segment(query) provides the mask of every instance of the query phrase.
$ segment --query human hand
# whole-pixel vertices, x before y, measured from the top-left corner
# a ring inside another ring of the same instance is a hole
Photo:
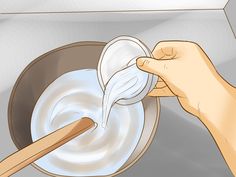
[[[221,85],[219,82],[221,79],[220,75],[217,73],[213,65],[208,57],[197,43],[182,41],[165,41],[157,44],[153,50],[153,54],[154,58],[139,58],[137,61],[137,65],[141,70],[155,74],[160,77],[155,89],[152,90],[149,94],[149,96],[177,96],[180,103],[185,110],[199,117],[199,109],[203,108],[204,104],[210,100],[214,100],[214,96],[213,92]]]
[[[154,89],[149,94],[149,96],[177,96],[178,99],[182,107],[188,112],[198,117],[211,133],[222,153],[233,174],[236,176],[236,108],[235,110],[236,102],[236,89],[232,86],[219,75],[208,57],[198,44],[192,42],[180,41],[165,41],[157,44],[153,51],[154,58],[141,58],[137,59],[137,65],[141,70],[155,74],[159,76],[159,80]]]

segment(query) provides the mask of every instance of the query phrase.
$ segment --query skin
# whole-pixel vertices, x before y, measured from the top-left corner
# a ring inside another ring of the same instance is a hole
[[[176,96],[183,109],[199,118],[199,119],[207,128],[213,137],[221,152],[226,162],[234,175],[236,177],[236,88],[231,85],[225,80],[223,79],[217,71],[207,55],[198,44],[186,41],[161,41],[154,47],[153,54],[154,58],[141,58],[137,59],[137,66],[142,70],[159,76],[160,78],[154,89],[149,94],[149,96]]]

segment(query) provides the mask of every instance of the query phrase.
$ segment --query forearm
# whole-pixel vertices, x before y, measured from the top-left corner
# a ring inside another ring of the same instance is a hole
[[[203,122],[210,132],[215,140],[220,150],[232,172],[236,177],[236,89],[231,86],[225,81],[222,79],[218,79],[215,85],[211,88],[209,88],[208,97],[204,98],[199,107],[199,119]]]

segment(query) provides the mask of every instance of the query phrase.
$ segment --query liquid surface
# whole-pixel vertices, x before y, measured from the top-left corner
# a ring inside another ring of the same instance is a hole
[[[112,76],[105,87],[103,101],[103,113],[102,126],[105,128],[108,121],[110,111],[111,111],[112,107],[115,103],[121,99],[126,100],[134,98],[139,96],[140,97],[135,99],[139,101],[141,101],[142,100],[144,95],[140,94],[146,87],[147,85],[148,75],[149,74],[142,71],[137,68],[136,64],[132,64],[132,65],[125,68],[120,71],[119,71]]]
[[[110,113],[106,128],[102,128],[102,106],[103,92],[98,82],[96,70],[78,70],[63,75],[53,82],[42,94],[37,103],[33,112],[31,124],[31,131],[33,142],[44,136],[84,116],[87,116],[93,119],[97,124],[97,128],[93,129],[74,139],[35,162],[36,166],[37,165],[46,171],[55,174],[65,176],[104,176],[114,173],[119,170],[128,159],[134,150],[139,141],[144,125],[144,111],[141,101],[135,104],[124,106],[115,104]]]

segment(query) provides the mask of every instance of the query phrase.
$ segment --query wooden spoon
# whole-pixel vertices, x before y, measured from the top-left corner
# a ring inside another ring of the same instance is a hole
[[[72,139],[85,132],[91,128],[95,126],[95,124],[93,120],[89,118],[85,117],[72,123],[60,129],[59,129],[48,135],[47,135],[21,150],[20,150],[9,156],[2,161],[0,163],[0,177],[6,177],[11,175],[15,173],[33,162],[38,159],[66,143]]]

